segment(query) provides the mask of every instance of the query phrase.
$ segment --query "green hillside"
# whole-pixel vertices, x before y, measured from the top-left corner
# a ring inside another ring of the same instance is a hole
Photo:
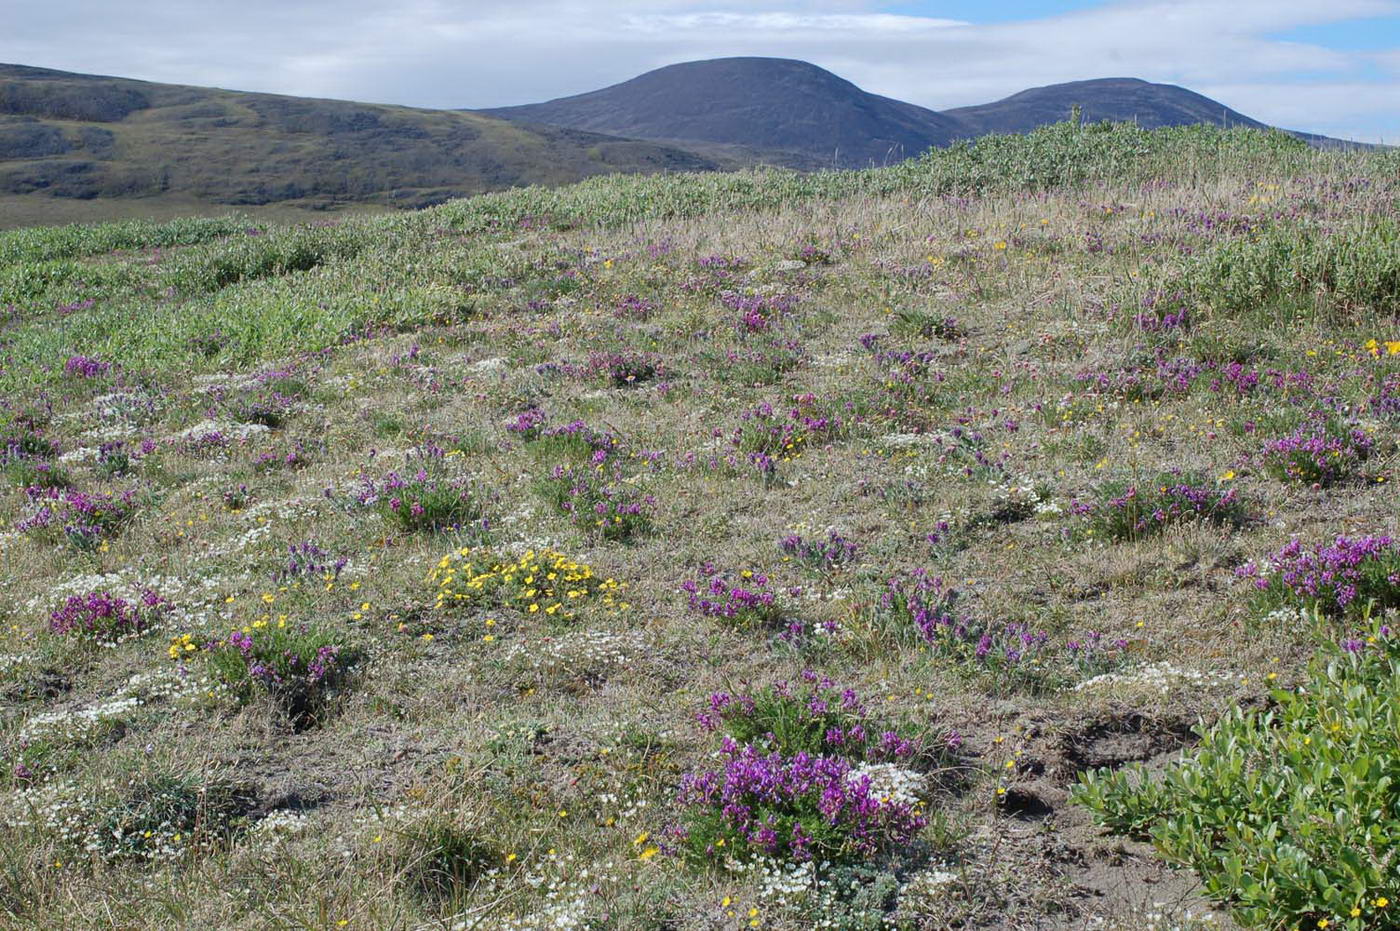
[[[566,184],[592,175],[622,172],[713,169],[718,163],[674,147],[546,127],[525,127],[474,114],[214,90],[0,65],[0,227],[26,225],[52,217],[117,217],[128,211],[145,215],[279,205],[284,209],[324,210],[352,203],[387,208],[416,207],[470,194],[525,184]]]
[[[1397,928],[1396,700],[1400,695],[1400,446],[1400,157],[1390,151],[1319,151],[1279,132],[1061,124],[1020,136],[988,136],[880,170],[613,176],[485,194],[411,212],[285,226],[237,216],[0,232],[0,849],[0,928],[1074,929]]]

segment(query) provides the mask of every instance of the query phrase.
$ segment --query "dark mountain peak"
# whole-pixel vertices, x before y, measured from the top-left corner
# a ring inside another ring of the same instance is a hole
[[[945,113],[964,124],[966,137],[991,133],[1020,133],[1067,119],[1076,106],[1085,121],[1131,121],[1148,128],[1206,123],[1223,126],[1240,126],[1263,129],[1267,126],[1200,94],[1175,85],[1156,83],[1127,76],[1076,81],[1031,88],[992,103],[950,110]]]
[[[847,167],[896,161],[949,142],[959,133],[956,122],[934,111],[868,93],[843,78],[807,62],[781,58],[738,57],[673,64],[596,91],[537,104],[486,110],[480,112],[523,122],[540,123],[642,139],[733,145],[797,154],[804,158]]]

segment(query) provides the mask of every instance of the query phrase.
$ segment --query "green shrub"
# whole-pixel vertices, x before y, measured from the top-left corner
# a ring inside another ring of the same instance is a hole
[[[1100,770],[1084,774],[1072,793],[1075,801],[1089,808],[1098,822],[1115,832],[1149,838],[1168,861],[1195,869],[1212,899],[1228,905],[1241,923],[1257,927],[1363,929],[1400,927],[1400,903],[1386,910],[1384,903],[1398,898],[1395,864],[1400,852],[1400,639],[1383,626],[1364,641],[1355,638],[1321,650],[1311,665],[1307,685],[1295,691],[1276,689],[1269,710],[1230,709],[1214,726],[1200,728],[1201,741],[1155,779],[1142,765],[1118,771]]]
[[[1230,316],[1264,308],[1274,320],[1281,311],[1285,320],[1295,316],[1353,316],[1370,312],[1392,315],[1400,314],[1400,224],[1391,219],[1362,221],[1341,230],[1294,224],[1272,227],[1256,236],[1230,240],[1202,255],[1188,271],[1189,288],[1198,302]]]

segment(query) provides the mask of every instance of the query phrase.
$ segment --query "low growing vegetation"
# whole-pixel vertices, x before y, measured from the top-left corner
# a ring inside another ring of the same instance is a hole
[[[1275,133],[1061,124],[1023,137],[989,137],[875,171],[618,177],[457,200],[419,212],[278,228],[238,218],[0,232],[0,888],[0,927],[826,929],[1392,929],[1400,926],[1393,843],[1400,526],[1400,326],[1393,252],[1400,180],[1393,150],[1317,151]]]

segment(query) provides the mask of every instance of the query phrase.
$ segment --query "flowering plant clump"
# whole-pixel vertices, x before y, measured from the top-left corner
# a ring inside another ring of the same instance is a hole
[[[928,823],[922,802],[884,796],[875,788],[872,775],[863,772],[846,757],[813,755],[802,751],[788,757],[776,751],[768,753],[725,737],[721,745],[722,768],[685,774],[680,785],[679,802],[687,809],[683,843],[695,856],[710,859],[757,854],[800,860],[840,860],[871,855],[887,847],[908,843]]]
[[[945,586],[942,578],[930,575],[926,570],[917,570],[910,574],[890,578],[874,609],[879,624],[900,641],[907,642],[916,637],[926,642],[934,642],[943,629],[966,629],[966,620],[960,620],[955,612],[961,596],[958,590]]]
[[[825,406],[813,395],[807,394],[793,397],[793,406],[782,413],[766,402],[741,414],[739,427],[731,434],[731,445],[741,452],[769,457],[774,460],[785,461],[797,458],[812,445],[837,439],[844,433],[845,425],[839,416],[825,410]]]
[[[1323,425],[1305,425],[1290,435],[1266,442],[1261,451],[1261,462],[1265,471],[1282,481],[1328,486],[1355,476],[1374,448],[1374,439],[1360,428],[1347,429],[1331,423]]]
[[[299,544],[289,544],[287,548],[287,560],[276,572],[274,576],[279,582],[286,582],[308,577],[317,578],[327,583],[333,583],[348,564],[348,558],[343,556],[333,558],[329,553],[310,540]]]
[[[533,426],[533,431],[518,431],[522,437],[528,441],[533,440],[535,445],[543,451],[579,459],[587,458],[596,460],[598,454],[610,455],[622,442],[613,432],[596,430],[581,420],[549,428],[540,428],[541,421]]]
[[[344,682],[348,668],[356,657],[337,637],[304,624],[291,623],[283,614],[275,621],[265,616],[247,626],[232,631],[227,638],[211,641],[193,651],[189,649],[194,643],[188,634],[173,640],[169,652],[172,658],[182,660],[192,653],[198,652],[207,663],[210,673],[241,703],[252,701],[258,694],[268,694],[298,725],[310,721],[333,691]]]
[[[96,463],[98,471],[105,476],[117,476],[124,475],[131,471],[132,463],[132,455],[128,450],[125,443],[121,441],[103,442],[99,445]]]
[[[469,480],[448,477],[442,449],[430,447],[425,453],[414,458],[405,475],[393,470],[378,481],[365,479],[355,498],[360,505],[377,508],[404,532],[476,529],[482,531],[488,529],[481,497]]]
[[[66,486],[69,482],[63,470],[49,461],[60,453],[58,445],[44,437],[38,430],[26,423],[13,421],[8,424],[0,425],[0,472],[13,482],[23,487],[33,486],[56,487]]]
[[[1101,489],[1101,500],[1090,512],[1089,516],[1094,535],[1116,541],[1136,540],[1150,536],[1171,525],[1192,521],[1198,521],[1238,527],[1247,522],[1247,510],[1235,487],[1223,488],[1207,484],[1197,477],[1165,473],[1150,482],[1136,483],[1120,482],[1108,484]]]
[[[605,471],[605,452],[599,451],[595,456],[596,467],[555,466],[538,487],[542,497],[560,511],[570,516],[577,528],[610,541],[624,541],[651,532],[655,499],[620,478],[620,474],[615,468],[610,479]]]
[[[1400,542],[1389,535],[1353,537],[1339,536],[1330,544],[1307,548],[1295,538],[1263,564],[1250,562],[1238,570],[1238,576],[1251,580],[1263,608],[1292,605],[1312,608],[1329,617],[1338,618],[1368,609],[1377,611],[1400,606]]]
[[[69,596],[63,605],[51,613],[49,625],[52,633],[93,640],[106,645],[113,645],[140,636],[156,624],[169,605],[167,601],[147,588],[137,601],[133,602],[106,592],[93,591],[84,596]]]
[[[737,584],[729,583],[712,564],[705,564],[698,579],[685,581],[680,588],[689,596],[689,608],[702,616],[724,618],[742,626],[773,627],[781,625],[786,612],[775,591],[769,588],[769,577],[746,569],[740,573],[741,581]]]
[[[696,352],[694,359],[697,367],[702,368],[718,381],[750,385],[774,384],[782,380],[784,375],[799,368],[809,360],[809,350],[800,340],[785,340],[769,337],[748,340],[742,348],[715,349],[707,347]]]
[[[660,310],[660,304],[656,301],[633,294],[628,294],[619,299],[614,306],[617,316],[643,321],[647,320]]]
[[[587,370],[590,375],[604,377],[615,387],[632,387],[666,375],[666,367],[658,355],[623,351],[621,352],[595,353],[588,358]]]
[[[919,741],[903,736],[897,731],[880,725],[854,690],[840,687],[830,678],[805,669],[797,686],[783,681],[752,693],[712,693],[705,708],[696,714],[696,720],[706,732],[723,731],[740,742],[791,753],[803,750],[815,754],[837,753],[864,761],[907,761],[919,754]]]
[[[112,364],[93,357],[77,354],[69,357],[65,363],[64,368],[65,374],[75,377],[89,379],[99,377],[106,374],[112,368]]]
[[[1394,374],[1385,379],[1379,386],[1375,394],[1368,401],[1369,410],[1376,416],[1390,418],[1400,418],[1400,374]]]
[[[43,535],[57,531],[66,542],[78,549],[92,549],[118,534],[134,517],[136,508],[134,491],[129,490],[118,495],[85,492],[63,488],[31,486],[25,489],[25,496],[34,509],[33,513],[16,524],[16,530]]]
[[[743,333],[760,333],[771,329],[779,319],[791,313],[800,301],[799,295],[788,293],[766,294],[725,291],[720,294],[721,303],[737,314],[736,326]]]
[[[685,808],[684,825],[676,831],[685,848],[701,859],[723,859],[753,855],[829,861],[868,856],[890,846],[906,843],[928,823],[921,794],[926,784],[923,775],[906,767],[919,753],[918,743],[876,723],[852,689],[840,689],[828,678],[804,670],[801,685],[778,684],[751,695],[714,694],[696,718],[706,731],[720,733],[721,768],[696,770],[682,777],[678,799]]]
[[[631,606],[620,598],[625,585],[611,578],[599,578],[590,567],[554,550],[528,551],[517,559],[503,557],[485,549],[461,548],[445,555],[427,576],[435,594],[435,605],[438,610],[465,608],[476,610],[507,608],[530,614],[540,613],[559,619],[572,619],[585,605],[596,604],[611,612],[625,611]]]
[[[783,553],[815,571],[825,574],[850,565],[857,560],[859,551],[858,546],[832,528],[825,539],[804,539],[800,534],[790,534],[779,540],[779,548]]]
[[[1021,622],[989,622],[958,611],[959,591],[945,586],[943,580],[920,569],[912,574],[891,578],[882,596],[873,608],[873,625],[906,642],[912,635],[943,656],[956,661],[957,668],[990,676],[997,684],[1008,688],[1037,690],[1072,677],[1100,674],[1117,665],[1129,643],[1092,630],[1082,637],[1059,643],[1047,632]]]
[[[527,442],[537,439],[543,429],[547,419],[545,413],[537,407],[531,407],[506,422],[505,429],[512,434]]]
[[[878,370],[878,377],[885,392],[898,400],[920,403],[934,402],[941,391],[940,386],[947,380],[947,373],[936,365],[941,359],[940,354],[929,351],[898,350],[882,350],[874,352],[872,359]]]

